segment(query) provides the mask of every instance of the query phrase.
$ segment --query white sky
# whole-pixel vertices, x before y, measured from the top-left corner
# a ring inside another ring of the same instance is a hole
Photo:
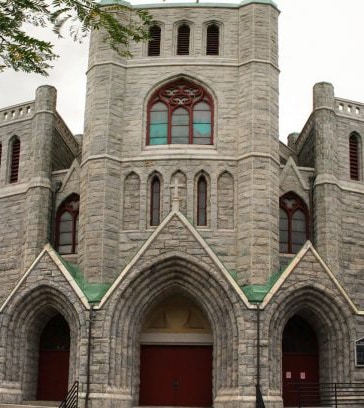
[[[364,0],[275,0],[281,12],[280,19],[280,137],[284,142],[289,133],[301,130],[311,111],[312,103],[312,87],[316,82],[325,81],[334,84],[336,96],[357,101],[364,101]],[[54,35],[49,33],[49,39],[56,42],[56,52],[60,55],[48,77],[31,74],[17,73],[7,70],[0,74],[0,108],[34,99],[34,91],[40,84],[53,84],[58,90],[58,110],[70,128],[75,133],[83,133],[84,99],[85,95],[88,42],[81,44],[73,43],[69,38],[58,41]],[[134,0],[134,3],[146,4],[146,0]],[[170,3],[176,0],[165,0]]]

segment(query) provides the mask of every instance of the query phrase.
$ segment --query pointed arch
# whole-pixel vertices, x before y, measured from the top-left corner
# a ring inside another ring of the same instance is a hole
[[[225,171],[218,176],[217,187],[217,211],[218,209],[217,219],[218,229],[234,229],[234,180],[232,175],[229,172]]]
[[[156,263],[145,269],[131,274],[112,295],[117,300],[116,304],[112,301],[107,303],[114,309],[106,312],[112,316],[111,320],[110,333],[104,334],[113,339],[109,363],[110,367],[110,374],[109,381],[110,385],[127,390],[131,395],[134,404],[138,404],[139,394],[139,383],[135,380],[138,379],[140,354],[139,346],[140,336],[150,311],[164,299],[169,296],[180,295],[191,298],[205,314],[211,327],[214,351],[213,356],[213,390],[215,398],[221,389],[238,389],[238,327],[237,316],[242,314],[239,311],[241,307],[233,293],[226,294],[224,286],[220,284],[218,279],[210,275],[207,281],[206,276],[207,271],[199,265],[178,257],[173,256],[160,260],[156,260]],[[134,377],[129,375],[130,366],[126,364],[127,360],[133,362],[133,369],[137,373]],[[213,292],[217,296],[209,296]],[[128,338],[128,342],[123,341]]]
[[[79,212],[79,205],[80,199],[79,194],[73,193],[64,200],[59,207],[56,215],[55,238],[55,244],[57,251],[61,254],[74,254],[78,252],[78,234]]]
[[[0,356],[5,363],[2,369],[2,375],[5,381],[15,382],[19,384],[22,400],[35,400],[37,392],[39,349],[41,334],[49,321],[57,315],[61,315],[67,323],[70,333],[70,357],[68,385],[73,383],[79,376],[79,365],[81,337],[86,337],[86,324],[83,309],[72,294],[65,295],[59,290],[47,284],[32,286],[19,291],[18,293],[7,306],[5,311],[7,318],[2,324],[0,328],[1,349]]]
[[[308,285],[291,291],[288,295],[286,291],[281,291],[276,298],[274,303],[270,304],[266,310],[267,321],[265,322],[263,336],[269,339],[268,356],[271,366],[269,373],[269,387],[278,391],[282,390],[282,343],[283,333],[288,321],[294,316],[301,316],[312,328],[316,334],[318,342],[319,364],[319,382],[347,382],[352,378],[351,365],[344,362],[351,360],[352,346],[350,335],[353,331],[353,323],[351,319],[351,312],[342,303],[339,298],[327,293],[327,288],[316,285]]]
[[[209,145],[213,144],[213,132],[214,110],[213,98],[206,89],[192,81],[184,78],[181,78],[167,83],[156,90],[149,99],[147,106],[147,145],[180,144],[190,144]]]
[[[349,135],[349,160],[350,180],[361,180],[361,151],[362,151],[361,144],[361,139],[358,133],[354,132]]]
[[[14,136],[10,141],[10,158],[9,177],[9,181],[10,183],[14,183],[18,182],[19,177],[20,155],[21,144],[20,139],[16,136]]]
[[[297,253],[309,237],[309,210],[303,199],[294,192],[291,191],[280,197],[280,217],[279,221],[280,233],[280,253]]]
[[[135,230],[139,229],[140,211],[140,177],[134,172],[130,172],[125,178],[124,183],[123,206],[123,230]]]

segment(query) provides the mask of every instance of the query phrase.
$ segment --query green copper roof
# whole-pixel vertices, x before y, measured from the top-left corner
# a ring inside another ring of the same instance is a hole
[[[75,280],[77,284],[85,295],[90,303],[96,303],[100,302],[102,298],[110,287],[111,284],[102,283],[104,284],[95,283],[89,283],[83,275],[78,266],[75,264],[68,262],[58,254],[59,258],[63,264],[67,269]]]
[[[277,272],[273,273],[268,280],[266,284],[262,285],[254,284],[256,285],[247,285],[242,287],[243,292],[251,303],[261,303],[264,299],[267,294],[282,274],[285,269],[286,269],[288,265],[282,269]]]
[[[175,3],[166,1],[162,3],[155,3],[133,4],[123,0],[100,0],[100,5],[112,5],[117,4],[125,6],[132,8],[140,9],[163,8],[179,8],[183,7],[206,8],[239,8],[253,3],[260,4],[266,4],[271,5],[277,8],[277,5],[271,0],[244,0],[239,3],[200,2],[187,2]]]

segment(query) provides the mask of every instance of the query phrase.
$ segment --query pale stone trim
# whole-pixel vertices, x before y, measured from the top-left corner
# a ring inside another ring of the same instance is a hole
[[[17,195],[24,194],[27,192],[28,188],[28,183],[21,183],[17,184],[13,183],[15,184],[11,184],[5,185],[6,186],[0,188],[0,198],[3,198]]]
[[[357,183],[359,182],[354,182],[338,180],[337,179],[336,177],[327,174],[318,175],[315,181],[315,186],[326,184],[331,184],[337,186],[340,190],[350,192],[362,194],[364,194],[364,185]]]
[[[211,334],[207,334],[197,333],[199,334],[191,333],[142,333],[140,337],[140,344],[171,344],[176,345],[180,344],[199,345],[213,345],[213,338]]]
[[[354,313],[360,315],[364,315],[364,311],[360,311],[355,305],[345,290],[330,269],[323,260],[315,249],[310,241],[306,241],[306,242],[302,248],[294,259],[272,287],[266,296],[264,300],[261,305],[261,309],[264,309],[284,282],[297,266],[305,256],[310,249],[314,256],[322,266],[341,294],[345,299]]]
[[[196,240],[209,256],[215,265],[219,268],[223,275],[235,290],[239,297],[248,309],[254,309],[255,307],[250,304],[247,298],[239,286],[232,277],[218,258],[208,245],[198,233],[194,227],[190,224],[183,214],[178,211],[171,211],[138,251],[131,261],[124,269],[108,290],[99,304],[93,308],[96,310],[101,309],[111,295],[131,269],[141,257],[151,244],[175,215],[179,218],[182,223],[191,233]]]
[[[247,159],[253,157],[269,158],[276,163],[280,163],[271,154],[263,154],[256,152],[254,152],[237,157],[229,156],[221,156],[217,158],[217,153],[215,149],[211,149],[202,156],[199,149],[191,148],[185,148],[185,152],[177,149],[175,152],[172,148],[164,151],[158,150],[156,155],[150,154],[153,152],[149,151],[140,157],[126,158],[120,158],[108,154],[96,155],[90,156],[81,163],[80,167],[82,167],[91,160],[111,160],[120,163],[124,163],[145,161],[146,157],[153,160],[170,160],[171,158],[178,160],[188,160],[192,159],[201,160],[237,161]],[[209,152],[209,156],[205,155]]]
[[[86,297],[81,290],[70,273],[59,259],[57,255],[55,255],[54,251],[50,244],[46,244],[44,248],[22,277],[1,306],[0,309],[1,314],[4,310],[4,309],[14,295],[22,284],[27,278],[46,252],[58,267],[60,271],[64,276],[76,294],[85,308],[89,310],[90,306]]]
[[[106,65],[113,65],[124,69],[131,68],[144,68],[172,66],[182,66],[180,65],[189,66],[207,66],[240,68],[253,63],[266,64],[271,66],[278,71],[280,71],[277,65],[268,60],[252,59],[239,63],[237,59],[222,58],[217,60],[216,58],[208,58],[204,57],[193,57],[189,59],[182,59],[178,57],[164,58],[166,59],[161,58],[155,61],[146,62],[148,61],[146,59],[134,60],[130,60],[125,63],[117,63],[111,60],[107,60],[98,63],[94,63],[87,71],[86,76],[93,68]]]
[[[289,157],[289,158],[286,164],[283,169],[282,173],[280,174],[279,181],[279,185],[282,186],[286,177],[288,176],[290,170],[292,169],[299,183],[304,190],[308,191],[310,187],[303,178],[301,174],[300,175],[300,171],[292,157]]]

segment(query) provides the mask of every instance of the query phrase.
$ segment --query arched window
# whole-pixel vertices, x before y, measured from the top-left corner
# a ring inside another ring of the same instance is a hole
[[[349,140],[349,149],[350,175],[350,179],[355,180],[360,180],[360,145],[359,136],[354,133],[350,135]]]
[[[56,221],[56,248],[60,254],[72,254],[77,253],[78,249],[78,231],[79,209],[79,196],[76,194],[72,194],[62,203],[57,212]]]
[[[161,34],[161,27],[157,25],[154,25],[149,28],[149,32],[150,38],[148,42],[148,56],[159,56],[160,54]]]
[[[150,196],[150,225],[152,226],[156,226],[160,224],[160,212],[161,186],[159,177],[155,175],[152,179],[151,181]]]
[[[219,26],[215,24],[211,24],[207,26],[206,37],[206,55],[219,55]]]
[[[12,183],[16,183],[18,180],[19,173],[20,155],[20,145],[21,147],[20,140],[16,137],[12,140],[11,144],[11,148],[10,169],[10,173],[9,182]]]
[[[309,216],[307,207],[303,200],[293,192],[289,192],[280,198],[280,253],[297,253],[305,242],[309,237]]]
[[[185,24],[183,24],[178,27],[177,38],[177,55],[189,55],[190,39],[190,29],[189,25]]]
[[[207,224],[207,184],[206,179],[204,175],[201,175],[198,180],[197,185],[197,225],[200,226],[206,226]]]
[[[151,98],[148,105],[148,124],[147,145],[174,144],[198,144],[208,145],[213,143],[213,101],[210,95],[201,87],[185,80],[180,80],[168,84],[155,92]]]

